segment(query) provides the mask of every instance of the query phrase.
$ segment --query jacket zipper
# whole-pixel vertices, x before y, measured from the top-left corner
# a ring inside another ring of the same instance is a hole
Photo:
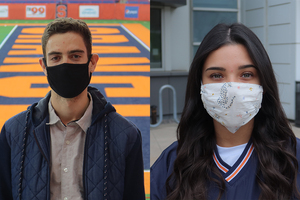
[[[89,132],[90,128],[89,129],[88,127],[85,141],[84,152],[83,168],[82,178],[83,180],[83,192],[84,200],[88,200],[86,189],[86,185],[85,172],[86,165],[87,153],[87,148]]]

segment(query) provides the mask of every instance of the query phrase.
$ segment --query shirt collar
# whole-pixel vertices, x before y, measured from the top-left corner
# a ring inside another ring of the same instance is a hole
[[[54,108],[53,109],[50,99],[48,104],[49,118],[49,123],[46,123],[46,125],[53,125],[57,123],[57,122],[61,120],[60,119],[56,114]]]
[[[86,133],[87,131],[87,130],[90,126],[92,121],[92,117],[93,103],[92,97],[90,93],[88,93],[89,97],[90,100],[89,105],[84,114],[78,121],[75,122],[82,128],[82,131],[83,129]]]
[[[74,121],[74,123],[77,123],[81,128],[84,132],[87,132],[87,130],[91,124],[92,118],[93,102],[92,97],[90,93],[88,93],[88,94],[90,101],[88,106],[83,116],[78,120]],[[49,123],[46,123],[46,125],[53,125],[57,123],[57,122],[61,122],[60,118],[59,118],[55,112],[54,108],[53,108],[50,100],[48,104],[49,116]],[[70,123],[72,123],[71,121]]]

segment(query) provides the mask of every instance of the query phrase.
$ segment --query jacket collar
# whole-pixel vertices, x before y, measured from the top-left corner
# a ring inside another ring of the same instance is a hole
[[[105,113],[115,112],[115,108],[110,104],[112,103],[107,102],[103,95],[101,94],[99,90],[93,87],[89,86],[88,88],[88,92],[92,95],[93,101],[92,122],[91,126],[97,119],[102,117]],[[35,127],[37,127],[47,116],[48,118],[48,103],[50,99],[51,93],[52,92],[48,92],[46,96],[37,103],[33,104],[30,108],[31,112],[30,113],[30,117]]]

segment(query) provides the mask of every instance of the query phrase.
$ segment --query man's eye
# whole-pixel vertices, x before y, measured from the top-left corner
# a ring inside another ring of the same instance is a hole
[[[56,57],[52,57],[51,60],[55,61],[59,59],[59,57],[57,55]]]
[[[78,55],[73,55],[73,58],[77,59],[81,57]]]

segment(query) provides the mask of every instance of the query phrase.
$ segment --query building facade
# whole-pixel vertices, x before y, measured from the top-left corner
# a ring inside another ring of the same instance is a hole
[[[188,71],[194,55],[203,38],[212,27],[219,23],[228,23],[239,22],[244,24],[252,30],[260,39],[268,53],[274,69],[280,94],[280,99],[287,116],[291,120],[300,120],[298,114],[300,107],[300,98],[296,98],[300,89],[300,47],[300,1],[292,0],[200,0],[190,0],[178,2],[174,4],[167,3],[168,0],[151,0],[151,15],[150,19],[151,27],[151,105],[159,106],[158,99],[158,92],[161,85],[170,84],[176,89],[177,97],[177,110],[179,115],[182,112],[184,101]],[[173,109],[172,92],[168,90],[163,92],[163,112],[165,116],[172,115]]]

